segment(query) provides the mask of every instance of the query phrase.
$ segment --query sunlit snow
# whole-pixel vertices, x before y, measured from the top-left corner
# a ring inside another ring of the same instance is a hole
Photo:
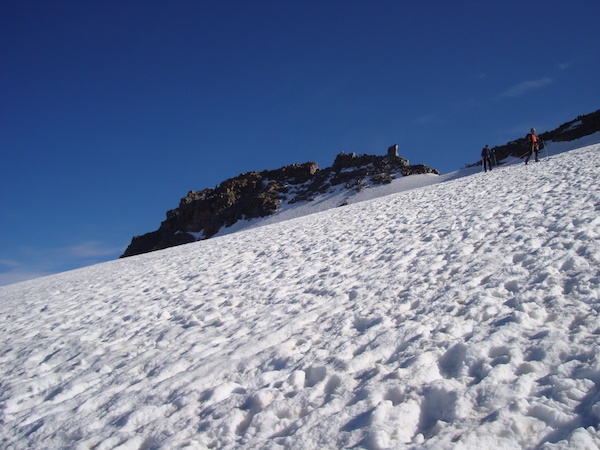
[[[307,449],[365,448],[370,449],[598,449],[600,443],[600,144],[545,157],[538,163],[508,165],[485,174],[473,169],[429,185],[399,187],[381,198],[357,198],[348,205],[191,244],[0,288],[0,448],[146,449],[190,448]]]

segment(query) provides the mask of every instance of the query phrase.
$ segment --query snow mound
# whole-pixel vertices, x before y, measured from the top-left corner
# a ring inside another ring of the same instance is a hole
[[[0,448],[145,449],[190,448],[419,449],[595,449],[600,447],[600,176],[600,144],[529,163],[461,177],[234,234],[0,288],[0,424]]]

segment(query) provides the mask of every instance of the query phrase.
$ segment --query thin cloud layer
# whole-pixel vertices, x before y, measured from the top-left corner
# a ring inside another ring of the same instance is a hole
[[[530,92],[538,90],[547,86],[553,83],[553,78],[545,77],[538,80],[525,81],[515,85],[511,87],[495,98],[498,100],[501,100],[511,98],[522,97]]]
[[[66,248],[66,253],[75,258],[93,258],[109,256],[122,251],[122,247],[117,248],[115,247],[106,247],[101,242],[95,241],[88,241],[72,246]]]
[[[117,258],[125,246],[115,247],[108,246],[100,241],[87,241],[72,246],[53,248],[37,248],[27,247],[23,248],[23,255],[29,258],[33,257],[38,263],[33,266],[17,260],[0,260],[0,286],[21,282],[36,278],[83,267],[101,262],[107,258]]]

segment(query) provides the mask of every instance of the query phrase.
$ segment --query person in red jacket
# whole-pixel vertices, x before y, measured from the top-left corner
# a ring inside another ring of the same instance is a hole
[[[535,128],[531,128],[530,133],[526,137],[528,144],[528,151],[526,159],[524,164],[528,164],[530,158],[535,151],[535,161],[538,162],[539,160],[539,139],[536,133]]]

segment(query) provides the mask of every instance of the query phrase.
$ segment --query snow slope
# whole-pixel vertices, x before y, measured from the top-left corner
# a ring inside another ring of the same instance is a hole
[[[531,163],[475,174],[225,236],[0,288],[0,448],[147,449],[185,448],[312,449],[362,448],[375,449],[598,449],[600,443],[600,145],[594,145]]]
[[[481,171],[481,165],[462,169],[440,176],[431,174],[415,175],[404,177],[399,175],[389,184],[380,184],[368,186],[359,192],[347,189],[342,185],[332,192],[322,195],[317,195],[315,201],[300,202],[291,204],[284,202],[276,213],[267,217],[248,220],[241,220],[229,227],[223,227],[215,236],[222,236],[243,230],[276,223],[283,221],[302,217],[334,208],[344,205],[353,204],[397,193],[472,175]],[[559,142],[548,141],[540,155],[542,159],[550,155],[554,155],[585,146],[600,143],[600,131],[575,141]],[[498,161],[502,168],[523,163],[523,159],[510,157],[503,161]],[[192,234],[198,239],[204,239],[203,233]]]

